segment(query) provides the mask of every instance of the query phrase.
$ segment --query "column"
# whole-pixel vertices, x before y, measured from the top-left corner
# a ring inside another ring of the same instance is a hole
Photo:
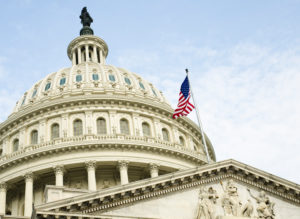
[[[85,57],[87,63],[89,60],[89,56],[88,45],[85,45]]]
[[[31,216],[32,212],[33,194],[33,175],[30,171],[30,173],[25,174],[24,179],[25,177],[25,197],[24,212],[24,216],[29,217]]]
[[[64,168],[62,165],[58,165],[53,168],[55,173],[56,184],[54,185],[59,186],[63,186],[63,182]]]
[[[72,53],[72,64],[75,65],[76,65],[76,54],[74,50]]]
[[[77,48],[78,58],[78,64],[82,63],[81,62],[81,48],[79,47]]]
[[[93,61],[97,63],[98,63],[97,56],[97,49],[95,45],[93,47]]]
[[[158,170],[159,165],[152,163],[150,163],[149,166],[151,178],[157,177],[159,174],[158,175],[159,172],[159,168]]]
[[[0,185],[0,215],[4,215],[5,214],[6,206],[6,198],[7,188],[7,184],[5,182],[1,182]]]
[[[99,51],[100,55],[100,63],[105,64],[105,59],[104,59],[102,50]]]
[[[97,190],[96,185],[96,177],[95,173],[96,165],[96,161],[87,161],[85,164],[87,169],[88,179],[88,190],[92,191],[96,191]]]
[[[129,180],[128,179],[128,161],[120,161],[118,162],[118,166],[120,173],[121,185],[128,184]]]

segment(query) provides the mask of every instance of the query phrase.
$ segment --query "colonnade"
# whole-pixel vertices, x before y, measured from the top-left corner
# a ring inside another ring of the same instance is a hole
[[[105,64],[105,61],[103,55],[103,51],[95,45],[91,45],[85,44],[87,45],[80,46],[73,50],[72,55],[72,64],[75,65],[84,62],[83,58],[85,58],[85,61],[91,61],[93,62]],[[89,53],[89,47],[92,47],[92,53],[91,58],[90,60]],[[82,48],[84,48],[84,55],[86,56],[82,56]],[[76,59],[77,56],[77,61]]]
[[[24,215],[25,216],[30,217],[32,212],[33,194],[34,174],[31,172],[29,172],[24,175],[25,187]],[[96,170],[96,161],[86,161],[85,165],[87,172],[88,186],[88,190],[93,191],[97,191]],[[128,174],[128,166],[129,162],[123,160],[118,162],[117,166],[120,174],[120,181],[121,185],[125,185],[125,184],[129,183]],[[7,188],[7,183],[4,182],[0,182],[0,215],[5,215]],[[55,175],[55,186],[64,186],[63,180],[65,169],[63,165],[58,165],[53,168]],[[149,167],[151,178],[159,176],[159,165],[150,162]]]

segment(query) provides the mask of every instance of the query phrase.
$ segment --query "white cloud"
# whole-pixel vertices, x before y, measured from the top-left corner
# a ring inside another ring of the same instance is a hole
[[[191,80],[200,111],[205,130],[211,139],[214,146],[218,160],[233,158],[274,174],[299,183],[300,179],[298,172],[300,165],[299,155],[300,151],[300,69],[300,48],[295,47],[283,50],[278,50],[249,43],[240,44],[228,49],[199,48],[188,43],[181,46],[171,46],[165,45],[160,52],[154,51],[145,54],[134,51],[139,57],[126,56],[127,63],[136,63],[126,66],[131,70],[144,68],[144,72],[138,72],[162,90],[175,108],[180,85],[184,77],[184,69],[187,65],[191,67]],[[155,57],[153,62],[147,61],[149,57]],[[125,60],[121,64],[125,64]]]

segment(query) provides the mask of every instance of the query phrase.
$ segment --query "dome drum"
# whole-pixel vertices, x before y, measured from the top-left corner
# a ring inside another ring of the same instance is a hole
[[[107,57],[108,53],[108,47],[104,40],[98,37],[91,35],[84,35],[74,39],[69,45],[67,51],[68,56],[70,60],[71,60],[73,65],[82,64],[80,63],[91,61],[97,63],[105,64],[105,58]]]

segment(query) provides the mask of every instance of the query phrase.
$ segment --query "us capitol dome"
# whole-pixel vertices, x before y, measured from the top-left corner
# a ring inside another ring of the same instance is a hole
[[[224,174],[231,170],[234,161],[231,160],[220,165],[216,161],[214,150],[207,136],[205,136],[211,161],[209,165],[205,152],[199,127],[188,118],[172,119],[173,109],[160,91],[151,83],[143,79],[140,75],[120,67],[106,64],[108,53],[108,47],[104,40],[94,35],[89,23],[82,19],[83,27],[78,37],[71,41],[67,49],[67,54],[72,67],[62,68],[34,84],[19,100],[10,116],[0,126],[0,147],[2,153],[0,159],[0,214],[7,218],[30,218],[33,211],[37,218],[144,218],[134,213],[130,216],[112,212],[105,217],[100,216],[110,211],[109,209],[119,209],[123,206],[133,205],[132,199],[143,200],[144,195],[159,191],[163,194],[164,189],[172,188],[173,184],[179,186],[201,180],[201,176]],[[171,216],[169,218],[190,218],[191,217]],[[82,9],[85,14],[91,19],[86,10]],[[159,193],[151,197],[158,197]],[[164,216],[158,218],[168,218]],[[197,173],[201,170],[202,174]]]

